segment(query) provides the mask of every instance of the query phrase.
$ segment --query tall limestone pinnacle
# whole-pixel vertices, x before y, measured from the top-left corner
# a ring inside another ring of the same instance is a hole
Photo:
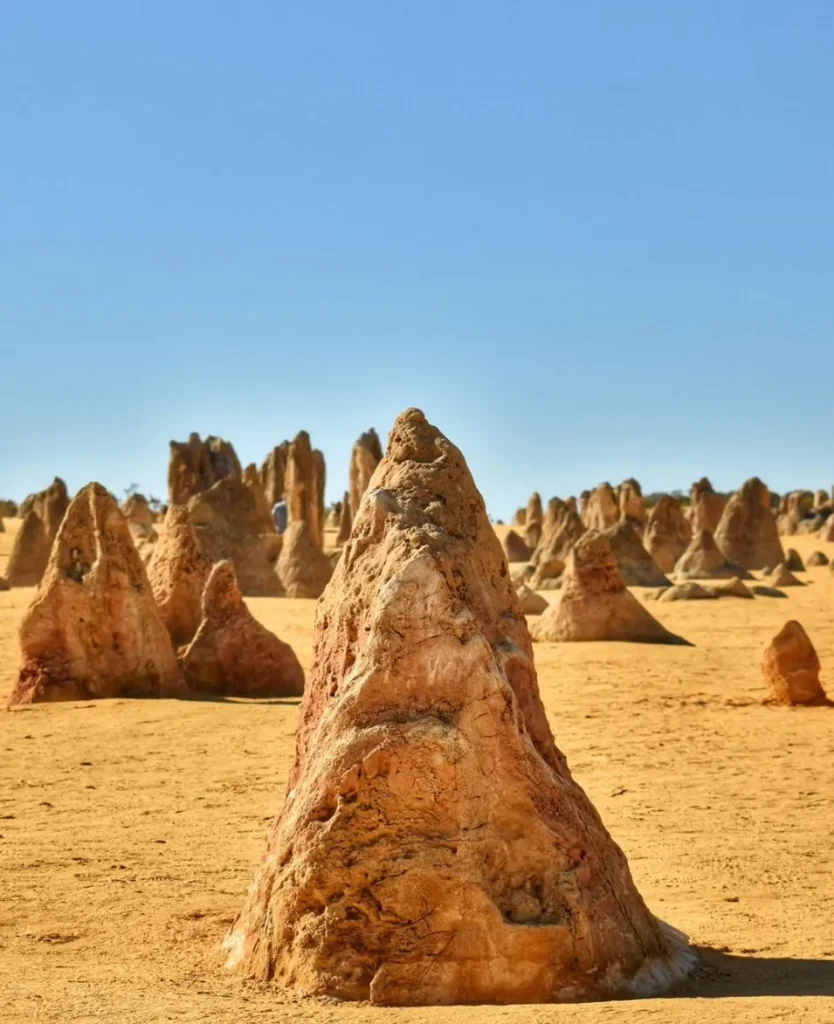
[[[663,991],[683,976],[695,960],[680,936],[653,918],[634,886],[625,856],[611,838],[554,742],[539,694],[527,626],[500,547],[462,454],[417,409],[399,416],[331,582],[317,607],[312,668],[303,701],[296,753],[285,805],[270,830],[266,857],[226,941],[230,965],[264,980],[312,994],[394,1005],[570,1001]]]

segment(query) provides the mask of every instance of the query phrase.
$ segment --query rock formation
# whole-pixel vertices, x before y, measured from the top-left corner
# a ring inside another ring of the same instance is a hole
[[[302,521],[291,522],[284,536],[283,547],[277,563],[278,577],[288,597],[295,598],[319,598],[331,577],[333,570],[333,563],[321,550],[312,536],[309,524]]]
[[[325,504],[326,472],[325,458],[320,450],[316,449],[312,453],[313,474],[312,485],[312,498],[310,522],[311,531],[320,549],[323,550],[324,544]]]
[[[252,494],[257,512],[263,525],[263,531],[268,534],[276,532],[270,505],[265,494],[258,469],[255,464],[251,463],[244,468],[242,475],[242,481]]]
[[[834,515],[830,515],[821,526],[819,535],[821,540],[825,542],[834,542]]]
[[[716,599],[717,595],[693,580],[668,587],[658,593],[657,600],[664,602],[669,602],[689,600]]]
[[[250,698],[284,697],[301,695],[304,687],[304,673],[293,649],[258,622],[249,611],[238,587],[232,561],[222,561],[213,566],[202,596],[202,615],[198,631],[186,649],[180,652],[180,661],[187,684],[192,691]]]
[[[531,585],[535,589],[541,589],[545,581],[558,578],[563,571],[569,554],[577,540],[585,533],[585,528],[577,512],[566,503],[557,498],[552,498],[549,503],[540,541],[531,558],[531,564],[534,570]]]
[[[620,518],[620,510],[618,498],[610,484],[605,482],[598,485],[589,495],[583,505],[581,518],[586,529],[600,532],[616,524]]]
[[[805,564],[809,567],[816,567],[828,565],[829,561],[828,557],[822,552],[818,551],[813,551],[808,557]]]
[[[336,546],[340,547],[344,545],[349,539],[352,527],[352,520],[351,501],[349,492],[345,492],[341,503]]]
[[[531,552],[523,540],[515,530],[509,529],[503,540],[503,547],[507,561],[511,563],[518,562],[526,562],[530,560]]]
[[[642,543],[630,520],[624,519],[602,532],[608,541],[614,554],[620,574],[626,586],[665,587],[670,586],[670,581],[662,572]]]
[[[284,499],[284,491],[289,441],[284,441],[268,454],[261,467],[260,474],[263,489],[270,510],[277,503]]]
[[[779,533],[786,536],[793,536],[800,532],[800,524],[804,516],[803,501],[803,492],[794,492],[783,497],[777,517],[777,528]]]
[[[321,523],[318,517],[318,505],[320,489],[316,457],[311,446],[309,434],[305,431],[300,431],[289,446],[285,484],[285,498],[287,502],[289,523],[306,522],[310,528],[310,537],[321,550],[323,537],[321,530],[323,523],[323,508]]]
[[[661,571],[665,573],[671,573],[692,539],[692,530],[679,501],[670,495],[663,495],[650,510],[647,517],[643,543]]]
[[[801,624],[791,619],[764,649],[761,665],[764,678],[769,687],[772,701],[782,704],[799,705],[823,705],[828,703],[819,679],[820,665],[819,659],[811,641]]]
[[[727,578],[738,577],[744,579],[751,578],[750,573],[737,564],[732,562],[718,549],[713,536],[709,531],[701,529],[696,531],[689,545],[674,567],[674,576],[680,580],[693,579]]]
[[[693,484],[690,490],[691,524],[694,533],[700,530],[705,530],[714,534],[722,515],[727,499],[714,491],[710,482],[705,476]]]
[[[18,506],[14,501],[6,499],[0,499],[0,518],[14,518],[18,516]]]
[[[538,615],[543,613],[548,608],[548,601],[525,584],[521,583],[516,589],[517,596],[521,605],[522,610],[525,615]]]
[[[715,534],[715,542],[728,559],[750,570],[760,569],[768,565],[774,565],[785,560],[774,516],[771,510],[768,488],[755,476],[744,483],[740,491],[733,495],[727,503]]]
[[[155,546],[148,565],[148,579],[161,617],[175,647],[188,643],[194,636],[200,623],[202,594],[211,569],[211,562],[200,553],[196,535],[187,506],[171,506],[163,524],[161,538]]]
[[[796,578],[785,563],[780,563],[771,570],[766,573],[765,578],[766,582],[769,586],[778,588],[804,585],[800,580]]]
[[[8,582],[4,576],[0,576],[0,591],[8,591],[10,588]]]
[[[193,497],[204,492],[222,479],[240,479],[241,467],[233,446],[221,438],[211,435],[202,441],[198,433],[192,433],[185,443],[170,441],[168,480],[169,504],[185,504]]]
[[[805,566],[799,553],[796,549],[790,548],[785,553],[785,564],[791,572],[805,571]]]
[[[620,518],[629,521],[639,536],[642,536],[646,518],[645,506],[640,485],[634,478],[629,478],[620,484],[617,491]]]
[[[372,428],[359,436],[352,449],[349,468],[349,498],[352,517],[356,517],[361,499],[369,484],[372,476],[383,455],[381,444],[376,429]]]
[[[281,586],[275,571],[275,561],[279,549],[274,531],[270,533],[265,526],[262,513],[250,488],[239,478],[227,477],[219,481],[206,491],[193,497],[188,504],[189,514],[201,554],[211,563],[227,560],[233,561],[240,589],[247,595],[272,596],[281,594]]]
[[[626,861],[556,749],[541,702],[526,624],[484,507],[459,451],[413,409],[397,418],[371,492],[365,496],[331,586],[317,608],[313,668],[305,692],[287,800],[269,835],[267,855],[226,942],[230,966],[312,995],[392,1005],[530,1003],[655,993],[681,977],[693,962],[691,952],[650,914],[635,888]]]
[[[116,697],[176,697],[186,692],[171,642],[156,606],[144,568],[136,552],[128,526],[112,495],[95,482],[84,487],[72,501],[58,533],[37,595],[20,626],[21,666],[17,685],[9,705]]]
[[[6,578],[10,587],[24,587],[37,586],[43,577],[49,558],[52,544],[45,523],[32,507],[25,517],[14,539],[6,568]]]
[[[540,541],[542,535],[543,513],[542,501],[538,492],[533,492],[528,501],[525,516],[524,542],[530,550],[535,550]]]
[[[518,508],[513,516],[512,525],[522,527],[526,525],[526,508]]]
[[[559,598],[553,603],[532,628],[533,639],[563,642],[578,641],[626,641],[685,645],[689,642],[667,631],[627,589],[620,574],[614,554],[606,537],[595,531],[588,531],[574,546],[568,561]]]
[[[719,583],[706,584],[704,588],[716,597],[735,597],[747,599],[752,599],[754,596],[750,589],[738,577],[734,577]]]
[[[21,519],[25,519],[30,511],[34,511],[44,523],[50,545],[54,539],[69,505],[69,498],[65,482],[60,478],[56,477],[51,485],[43,491],[28,496],[21,505],[18,514]]]
[[[130,525],[135,525],[147,531],[152,531],[154,523],[154,516],[146,497],[140,493],[131,493],[122,504],[122,512]]]

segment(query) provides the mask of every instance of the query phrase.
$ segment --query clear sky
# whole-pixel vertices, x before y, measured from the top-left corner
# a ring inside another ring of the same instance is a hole
[[[293,0],[49,0],[3,0],[0,30],[0,407],[0,494],[18,498],[62,474],[72,490],[95,478],[118,493],[130,483],[163,494],[169,439],[216,432],[234,442],[242,461],[260,461],[272,445],[305,427],[328,457],[328,497],[343,491],[354,437],[372,424],[385,435],[397,411],[416,404],[463,449],[493,515],[506,517],[535,487],[546,497],[635,475],[647,490],[684,488],[705,472],[723,489],[757,473],[776,490],[834,482],[829,433],[834,371],[834,4],[829,0]]]

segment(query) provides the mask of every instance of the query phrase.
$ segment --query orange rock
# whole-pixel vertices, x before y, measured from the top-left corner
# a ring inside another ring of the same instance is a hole
[[[10,587],[26,587],[37,586],[41,581],[49,559],[51,543],[45,524],[35,510],[31,509],[24,517],[20,528],[15,536],[6,568],[6,578]]]
[[[641,541],[630,520],[623,519],[603,532],[610,545],[616,560],[618,568],[626,586],[669,587],[671,582],[660,569]]]
[[[710,482],[705,476],[693,484],[690,491],[691,525],[693,532],[704,530],[714,534],[720,521],[727,499],[714,491]]]
[[[144,568],[135,549],[128,525],[111,494],[94,482],[81,490],[71,503],[55,541],[38,593],[20,627],[21,666],[17,685],[9,705],[116,697],[181,697],[186,691],[169,637],[156,606]]]
[[[541,497],[538,492],[533,492],[529,499],[525,514],[524,542],[530,550],[534,550],[541,540],[543,525],[543,510]]]
[[[617,523],[620,518],[620,510],[618,498],[610,484],[605,482],[599,485],[591,492],[583,503],[581,517],[586,528],[600,532]]]
[[[356,517],[361,499],[367,488],[375,470],[383,456],[381,444],[375,428],[371,428],[359,436],[352,449],[349,470],[349,499],[351,516]]]
[[[327,586],[333,571],[332,562],[320,549],[313,539],[309,525],[303,521],[290,523],[283,537],[283,546],[277,564],[278,577],[288,597],[295,598],[318,598]]]
[[[279,445],[274,447],[265,460],[261,467],[260,473],[261,481],[270,511],[276,503],[284,500],[284,491],[289,441],[284,441]]]
[[[262,529],[265,534],[275,533],[275,526],[270,506],[265,493],[258,470],[255,464],[251,463],[244,468],[242,476],[242,482],[251,492],[258,515],[262,523]]]
[[[349,492],[345,492],[340,506],[338,530],[336,541],[336,546],[341,547],[346,543],[350,536],[352,525],[351,501]]]
[[[761,665],[764,678],[769,687],[773,701],[783,704],[822,705],[828,702],[819,680],[820,662],[812,643],[801,624],[791,619],[764,649]]]
[[[153,531],[154,516],[146,497],[139,493],[131,493],[122,504],[122,512],[130,525],[135,525],[145,530]]]
[[[226,560],[233,562],[240,587],[246,595],[273,596],[281,594],[282,589],[274,568],[281,541],[272,528],[267,528],[253,492],[240,478],[227,477],[191,499],[188,504],[189,514],[201,554],[211,563]]]
[[[333,579],[317,610],[313,666],[301,709],[296,756],[284,807],[269,833],[267,852],[243,909],[226,940],[230,964],[262,980],[313,995],[389,1006],[569,1001],[660,991],[679,979],[692,964],[692,953],[648,911],[632,881],[627,863],[555,746],[539,695],[527,627],[498,542],[461,453],[415,409],[398,417]]]
[[[686,579],[733,578],[750,579],[752,575],[739,565],[728,560],[718,548],[712,534],[705,530],[697,530],[687,548],[675,565],[674,574],[678,579]]]
[[[768,488],[755,476],[744,483],[740,491],[733,495],[727,503],[715,533],[715,543],[727,558],[749,570],[761,569],[784,561],[784,555],[779,537],[775,518],[771,510]]]
[[[186,506],[170,506],[163,525],[161,538],[155,546],[148,565],[148,577],[159,612],[175,646],[185,644],[193,638],[200,624],[202,594],[211,569],[211,562],[200,553],[196,535]]]
[[[530,550],[523,540],[515,530],[510,529],[505,536],[503,542],[503,547],[508,562],[524,562],[529,561],[531,554]]]
[[[557,498],[552,498],[549,503],[540,541],[531,558],[531,564],[534,570],[531,582],[533,589],[540,588],[548,580],[556,578],[562,574],[567,559],[575,543],[585,532],[585,528],[575,508]]]
[[[232,445],[221,438],[209,435],[203,443],[198,433],[192,433],[186,443],[171,441],[168,474],[169,504],[185,504],[192,498],[208,489],[222,479],[239,479],[241,475],[241,466]]]
[[[533,640],[562,642],[585,641],[620,641],[688,645],[688,641],[666,630],[627,589],[617,566],[616,560],[606,536],[589,530],[574,546],[568,561],[559,596],[531,629]]]
[[[180,652],[180,660],[187,684],[192,691],[233,696],[256,698],[302,695],[304,684],[303,670],[292,648],[259,623],[249,611],[238,588],[232,561],[222,561],[213,566],[202,597],[202,618],[197,632],[190,644]]]
[[[643,543],[661,571],[665,573],[671,572],[691,541],[692,530],[679,501],[670,495],[663,495],[650,510],[647,517]]]
[[[645,506],[640,485],[633,477],[621,482],[617,490],[617,496],[621,520],[629,521],[637,534],[642,537],[646,519]]]

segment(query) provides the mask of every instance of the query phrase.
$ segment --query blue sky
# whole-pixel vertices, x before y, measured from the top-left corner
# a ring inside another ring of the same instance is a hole
[[[834,371],[834,133],[832,127],[834,3],[810,0],[655,1],[403,0],[60,2],[4,0],[0,40],[0,407],[3,411],[0,494],[19,498],[61,474],[73,490],[94,478],[118,492],[132,482],[163,492],[169,439],[213,432],[231,439],[243,461],[260,461],[271,446],[305,427],[328,457],[330,498],[344,490],[351,441],[371,424],[384,434],[399,410],[416,404],[463,449],[494,516],[507,516],[535,487],[548,497],[635,475],[648,490],[685,487],[704,472],[725,489],[756,473],[776,489],[830,485],[834,477],[827,438]]]

